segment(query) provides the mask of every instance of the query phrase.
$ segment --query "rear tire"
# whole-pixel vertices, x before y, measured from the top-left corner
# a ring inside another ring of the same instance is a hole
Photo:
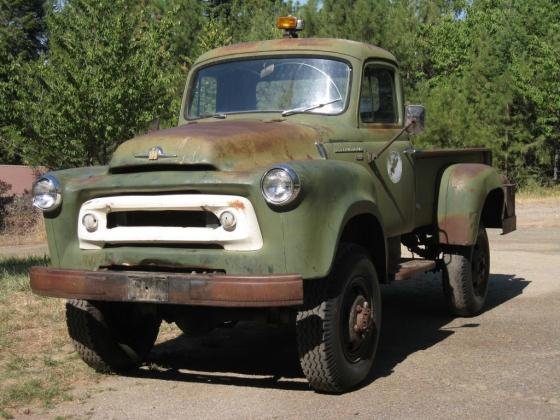
[[[161,320],[154,314],[142,312],[140,306],[129,303],[120,303],[79,300],[69,300],[66,304],[66,315],[68,331],[76,350],[85,363],[97,371],[105,373],[126,371],[139,366],[145,359],[156,340]]]
[[[377,347],[381,322],[381,298],[376,270],[366,251],[362,247],[351,244],[341,244],[331,273],[327,278],[318,280],[308,280],[304,282],[304,309],[297,313],[297,335],[299,356],[302,369],[311,386],[318,391],[338,393],[354,388],[364,381],[370,373]]]
[[[488,289],[488,285],[490,261],[489,245],[486,231],[482,226],[478,232],[476,243],[472,246],[459,249],[452,253],[444,254],[445,266],[442,273],[444,295],[452,313],[459,316],[468,317],[474,316],[480,313],[484,306]]]

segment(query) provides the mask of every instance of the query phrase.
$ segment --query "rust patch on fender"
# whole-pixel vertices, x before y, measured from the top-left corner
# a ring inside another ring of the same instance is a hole
[[[450,186],[455,189],[459,191],[464,190],[466,186],[470,181],[478,176],[482,173],[488,171],[489,167],[483,164],[460,164],[453,168],[453,171],[450,178]]]
[[[476,226],[478,226],[478,220],[475,219],[476,214],[471,213],[469,214],[449,215],[438,221],[439,231],[439,241],[443,244],[464,246],[473,244],[475,240],[472,233]]]
[[[73,180],[68,183],[69,184],[73,184],[81,186],[87,186],[98,183],[101,180],[106,177],[106,174],[102,174],[100,175],[95,175],[86,177],[88,178],[83,179],[79,179],[75,181]]]

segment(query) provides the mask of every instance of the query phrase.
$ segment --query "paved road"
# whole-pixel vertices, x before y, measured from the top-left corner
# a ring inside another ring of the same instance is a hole
[[[65,403],[47,414],[91,418],[330,418],[366,417],[411,418],[560,418],[560,230],[558,201],[543,212],[524,206],[518,212],[527,218],[518,231],[503,237],[491,232],[492,257],[490,290],[486,312],[475,318],[451,318],[442,302],[439,277],[428,275],[383,288],[384,321],[380,345],[371,382],[360,390],[340,396],[320,395],[309,389],[298,368],[293,330],[279,328],[264,329],[254,325],[242,325],[230,330],[220,330],[202,339],[190,341],[181,336],[158,345],[152,353],[153,363],[160,367],[144,368],[127,377],[109,377],[101,382],[87,400]]]

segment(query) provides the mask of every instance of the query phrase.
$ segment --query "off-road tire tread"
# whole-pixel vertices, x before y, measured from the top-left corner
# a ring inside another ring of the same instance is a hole
[[[96,330],[91,328],[88,315],[99,322],[103,322],[103,317],[98,309],[85,300],[72,299],[66,302],[66,317],[68,330],[74,346],[77,352],[84,362],[97,371],[101,373],[108,373],[112,372],[112,368],[99,353],[98,344],[100,337],[97,336]]]
[[[143,341],[142,350],[136,349],[141,354],[133,354],[126,352],[117,344],[117,340],[112,334],[107,326],[103,312],[88,300],[73,299],[66,302],[66,318],[69,335],[77,352],[84,362],[98,372],[103,373],[114,373],[123,372],[139,366],[151,348],[157,335],[157,331],[147,331],[144,337],[140,337]],[[157,327],[159,331],[159,321]],[[156,326],[146,326],[150,328]]]
[[[325,320],[327,302],[325,302],[326,296],[322,293],[324,288],[315,284],[313,287],[306,287],[306,302],[322,302],[317,305],[298,313],[297,321],[300,325],[297,332],[298,336],[298,348],[300,355],[300,363],[306,377],[311,386],[315,389],[325,391],[336,392],[340,389],[336,386],[337,380],[335,366],[331,363],[332,359],[332,349],[325,344],[328,338],[328,326]],[[302,321],[315,316],[319,317],[324,322],[325,330],[324,337],[320,328],[313,328],[313,326]],[[321,282],[325,282],[325,279],[309,281],[314,283]],[[313,344],[318,342],[322,343],[313,348]]]
[[[332,348],[334,344],[330,337],[333,331],[330,321],[333,317],[329,316],[335,309],[331,297],[337,294],[341,280],[332,275],[326,278],[314,280],[309,280],[304,283],[304,309],[298,312],[297,321],[298,350],[300,357],[300,365],[310,385],[316,390],[331,393],[339,393],[345,390],[340,378],[337,366],[334,361],[336,349]],[[348,258],[352,257],[356,260],[368,253],[359,245],[342,243],[339,247],[335,261],[330,273],[336,273],[342,264],[348,264]],[[317,318],[322,321],[322,328],[318,328],[311,322],[305,322]]]
[[[463,249],[454,253],[445,255],[445,258],[451,259],[444,270],[443,277],[443,287],[445,296],[451,311],[455,315],[465,317],[470,317],[478,315],[483,309],[485,299],[477,299],[472,282],[472,274],[471,262],[473,251],[473,247],[464,247]],[[488,241],[484,230],[484,240]],[[485,230],[482,226],[480,229]]]

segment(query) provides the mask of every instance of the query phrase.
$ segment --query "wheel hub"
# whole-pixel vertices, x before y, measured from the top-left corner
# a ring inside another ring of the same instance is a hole
[[[349,319],[349,324],[350,341],[354,347],[359,346],[373,326],[372,311],[370,305],[364,297],[360,295],[361,296],[357,296],[351,308]]]

